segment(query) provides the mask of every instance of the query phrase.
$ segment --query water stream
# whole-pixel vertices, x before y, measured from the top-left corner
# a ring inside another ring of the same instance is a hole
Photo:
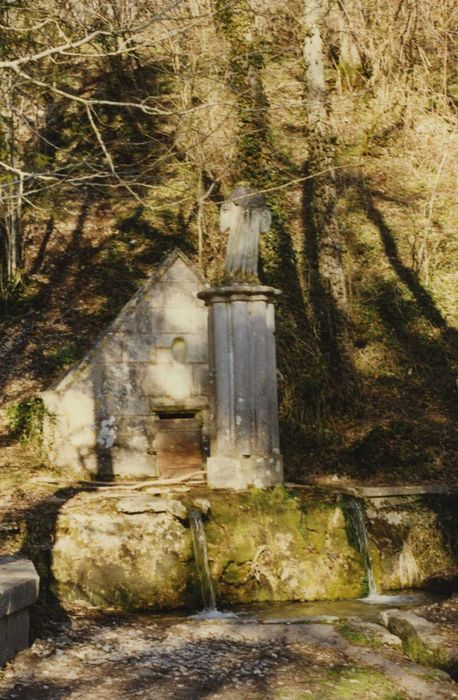
[[[359,550],[362,555],[364,563],[368,585],[368,595],[360,600],[366,603],[385,605],[388,604],[397,604],[401,605],[409,602],[411,596],[403,594],[386,595],[379,592],[375,579],[372,558],[370,551],[367,530],[365,522],[364,511],[361,502],[355,498],[349,498],[348,505],[352,525],[357,541]]]
[[[206,538],[202,520],[202,515],[200,511],[196,509],[191,509],[189,515],[196,566],[199,576],[201,593],[203,605],[203,612],[209,613],[217,611],[216,602],[214,590],[210,575],[208,560],[208,554]]]
[[[190,616],[191,618],[207,620],[216,619],[221,620],[227,618],[235,618],[238,616],[233,612],[223,612],[217,609],[215,593],[210,575],[208,560],[208,553],[206,537],[202,519],[202,515],[200,511],[196,509],[191,509],[189,513],[189,519],[191,530],[195,560],[199,578],[203,608],[201,611]]]
[[[379,595],[375,579],[372,559],[369,546],[367,530],[365,523],[363,507],[360,501],[354,498],[349,498],[348,505],[352,525],[357,541],[359,550],[363,558],[368,584],[368,594],[367,598],[373,598]]]

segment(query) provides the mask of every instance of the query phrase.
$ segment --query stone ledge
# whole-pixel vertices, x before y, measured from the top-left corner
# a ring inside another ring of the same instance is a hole
[[[353,490],[355,494],[365,498],[373,498],[417,495],[440,494],[450,494],[458,490],[458,487],[454,488],[450,486],[442,485],[407,485],[403,486],[385,486],[363,487],[355,487]]]
[[[14,657],[17,652],[27,647],[29,643],[29,608],[37,599],[39,591],[39,577],[32,562],[26,559],[3,555],[0,559],[0,665]]]

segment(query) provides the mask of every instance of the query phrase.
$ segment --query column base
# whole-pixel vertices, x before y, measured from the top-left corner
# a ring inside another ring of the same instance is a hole
[[[222,456],[209,457],[206,464],[207,468],[207,483],[210,488],[221,489],[231,489],[239,491],[252,487],[261,488],[268,488],[283,482],[283,461],[281,455],[274,455],[270,457],[245,457],[237,458]]]

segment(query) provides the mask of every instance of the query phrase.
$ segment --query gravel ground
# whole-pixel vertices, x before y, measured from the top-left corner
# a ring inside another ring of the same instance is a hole
[[[416,696],[393,681],[393,672],[385,674],[381,657],[370,652],[371,664],[358,662],[358,650],[348,648],[331,625],[290,625],[282,628],[293,633],[280,640],[274,633],[275,625],[241,625],[146,617],[95,616],[73,616],[68,624],[59,627],[47,640],[38,640],[4,669],[0,682],[0,698],[23,700],[120,700],[126,698],[150,698],[156,700],[305,700],[371,700],[399,700],[415,698],[457,698],[456,689],[440,672],[428,670],[432,690]],[[400,651],[386,650],[386,664],[400,664],[399,673],[403,670]],[[303,630],[305,639],[298,642]],[[257,628],[262,632],[258,639]]]

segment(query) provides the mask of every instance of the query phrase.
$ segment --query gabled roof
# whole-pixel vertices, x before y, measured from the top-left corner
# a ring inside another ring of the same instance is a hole
[[[44,394],[49,390],[62,389],[66,386],[70,385],[75,378],[89,365],[102,345],[106,337],[122,327],[124,320],[134,312],[135,308],[149,289],[159,283],[166,273],[176,262],[179,258],[196,277],[196,282],[200,282],[203,285],[207,284],[203,275],[186,255],[176,247],[172,252],[168,254],[155,270],[151,273],[131,298],[124,306],[113,321],[101,333],[88,353],[78,362],[64,372],[49,388],[40,394]]]

